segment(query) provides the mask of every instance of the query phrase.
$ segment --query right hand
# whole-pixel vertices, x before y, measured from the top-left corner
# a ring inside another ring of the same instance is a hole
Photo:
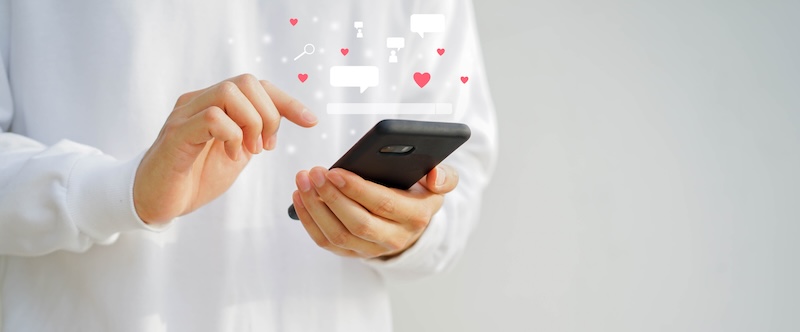
[[[276,135],[282,116],[303,127],[313,127],[317,122],[317,118],[298,101],[268,82],[257,80],[253,75],[245,74],[221,82],[206,89],[190,92],[179,97],[174,109],[166,121],[156,140],[146,153],[137,170],[134,182],[133,195],[136,212],[142,220],[149,224],[163,223],[194,210],[216,198],[229,188],[254,154],[274,149],[277,139]]]

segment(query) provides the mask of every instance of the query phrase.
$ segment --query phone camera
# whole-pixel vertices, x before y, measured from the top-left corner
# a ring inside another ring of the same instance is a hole
[[[381,154],[382,153],[397,154],[406,154],[411,152],[414,148],[414,146],[406,145],[389,145],[391,146],[386,146],[380,149]]]

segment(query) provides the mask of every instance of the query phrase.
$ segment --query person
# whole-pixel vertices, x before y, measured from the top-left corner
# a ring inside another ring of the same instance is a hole
[[[9,331],[391,331],[391,313],[386,283],[420,278],[447,270],[459,256],[479,216],[482,191],[489,180],[496,158],[495,117],[484,72],[471,4],[461,1],[360,2],[357,7],[329,1],[280,2],[170,1],[146,2],[115,0],[82,2],[1,0],[0,5],[0,259],[0,327]],[[463,122],[472,128],[472,138],[408,192],[382,187],[345,171],[326,169],[377,121],[387,117]],[[414,10],[445,14],[454,27],[414,40],[410,54],[427,54],[446,44],[449,60],[420,56],[394,68],[366,56],[335,57],[321,53],[323,48],[365,49],[406,25]],[[453,103],[453,115],[325,115],[323,101]],[[321,68],[346,61],[377,65],[381,71],[381,84],[366,91],[328,86]],[[349,30],[337,30],[332,22],[366,21],[374,32],[356,44]],[[293,63],[284,61],[312,40],[321,51]],[[423,90],[411,80],[414,71],[429,71],[433,78]],[[287,204],[297,205],[300,223],[287,218]],[[296,79],[298,71],[311,74],[303,84]],[[471,78],[469,85],[455,84],[467,72]],[[286,22],[290,17],[300,18],[296,26]],[[355,17],[364,13],[375,13],[375,17]]]

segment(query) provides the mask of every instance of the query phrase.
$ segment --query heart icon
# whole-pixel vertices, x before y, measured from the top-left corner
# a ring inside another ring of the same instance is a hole
[[[345,56],[349,53],[349,49],[347,48],[343,48],[340,50],[343,56]]]
[[[426,72],[424,73],[416,72],[413,77],[415,82],[422,88],[429,82],[431,78],[430,74]]]
[[[465,76],[463,76],[459,79],[461,79],[462,83],[466,84],[469,79],[469,77]]]
[[[307,80],[308,76],[308,74],[302,73],[300,74],[298,74],[298,79],[299,79],[301,83],[303,83]]]
[[[443,48],[439,48],[438,47],[437,52],[441,57],[445,52],[445,49]]]
[[[290,18],[290,20],[289,21],[292,26],[294,26],[298,23],[298,19],[296,18]]]

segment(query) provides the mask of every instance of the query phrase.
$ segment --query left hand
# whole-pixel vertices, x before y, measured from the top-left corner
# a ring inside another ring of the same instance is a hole
[[[387,259],[398,255],[413,245],[419,238],[427,227],[432,217],[442,206],[445,194],[453,190],[458,184],[458,175],[454,168],[440,164],[408,190],[390,188],[368,181],[353,173],[342,169],[328,170],[322,167],[316,167],[308,171],[300,171],[296,177],[296,183],[299,190],[293,193],[293,202],[298,216],[309,235],[319,246],[341,256],[352,257]]]

